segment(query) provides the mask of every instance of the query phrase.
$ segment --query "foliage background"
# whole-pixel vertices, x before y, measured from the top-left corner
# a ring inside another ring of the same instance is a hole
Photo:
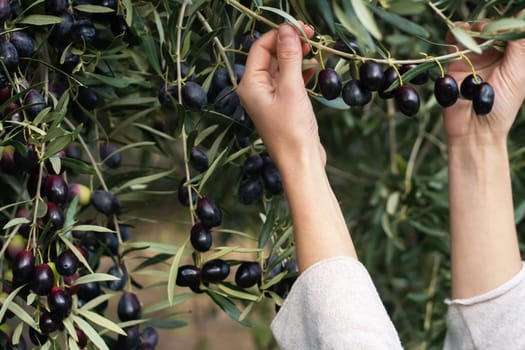
[[[156,97],[160,87],[176,82],[177,61],[185,61],[194,71],[198,82],[208,91],[216,67],[224,65],[224,58],[215,46],[214,37],[221,41],[230,65],[246,60],[240,42],[245,32],[255,30],[264,32],[270,28],[259,19],[254,20],[234,1],[155,1],[121,0],[118,11],[131,23],[135,44],[131,44],[112,37],[103,48],[88,48],[78,53],[84,62],[73,76],[96,90],[105,102],[87,117],[94,123],[81,134],[94,155],[99,140],[110,140],[118,144],[125,161],[119,170],[106,169],[98,158],[95,165],[86,160],[74,168],[78,180],[98,187],[101,181],[91,170],[99,166],[108,185],[124,204],[125,209],[118,222],[143,227],[146,222],[151,233],[155,232],[155,217],[143,217],[141,206],[151,196],[175,196],[180,179],[189,171],[185,155],[190,145],[200,143],[207,148],[214,165],[205,174],[192,174],[199,184],[199,191],[216,199],[225,213],[222,228],[252,235],[258,243],[246,239],[237,253],[250,254],[262,262],[272,255],[287,260],[293,252],[286,206],[283,197],[273,197],[253,206],[244,206],[237,201],[240,165],[247,154],[264,152],[263,146],[253,133],[249,147],[239,147],[230,133],[234,122],[231,116],[216,112],[213,100],[204,111],[191,111],[177,104],[173,111],[162,107]],[[372,103],[361,109],[345,109],[340,102],[330,104],[316,96],[315,85],[311,86],[322,141],[328,153],[327,170],[346,217],[360,256],[370,272],[407,349],[437,349],[441,347],[445,330],[445,299],[448,295],[450,276],[449,263],[446,146],[442,130],[441,109],[433,96],[432,82],[418,88],[423,102],[417,117],[408,119],[396,111],[392,101],[385,101],[375,97]],[[481,18],[508,18],[524,7],[522,1],[477,1],[457,0],[436,2],[434,8],[424,1],[408,0],[375,1],[347,0],[243,1],[243,5],[255,10],[259,6],[270,7],[258,15],[277,23],[296,18],[312,24],[319,35],[315,40],[332,47],[334,39],[356,37],[364,57],[410,59],[445,55],[444,37],[452,22],[458,20],[474,21]],[[177,225],[170,241],[160,245],[148,244],[143,255],[134,256],[138,261],[159,264],[164,273],[157,272],[158,284],[168,288],[166,299],[183,300],[192,296],[172,286],[178,261],[205,261],[209,256],[195,256],[184,244],[192,218],[185,208],[177,206]],[[525,178],[522,169],[525,164],[525,114],[523,108],[510,134],[509,147],[518,230],[522,231],[525,214]],[[31,200],[24,192],[24,179],[14,180],[2,174],[0,178],[5,189],[1,205],[7,205],[23,198],[31,209]],[[325,52],[319,57],[327,67],[336,67],[347,81],[360,59],[344,60]],[[230,290],[227,300],[214,299],[235,319],[251,301]],[[170,307],[160,299],[158,309],[164,312],[154,323],[158,326],[179,326],[184,318],[176,314],[177,306]],[[43,63],[51,54],[55,63],[58,53],[49,48],[39,50],[30,83],[37,86],[44,80]],[[510,39],[524,34],[518,30],[524,22],[513,22],[498,32],[485,33],[485,38]],[[216,236],[223,246],[236,244],[228,233],[219,231]],[[21,18],[42,12],[41,1],[37,1]],[[51,26],[28,21],[31,30],[49,32]],[[440,73],[430,58],[426,67],[434,78]],[[133,242],[121,249],[142,247],[140,242]],[[6,222],[10,219],[10,209],[2,211]],[[262,312],[269,324],[272,312]],[[69,110],[66,118],[77,124]],[[71,96],[74,100],[75,84],[72,80]],[[261,225],[261,212],[266,216],[266,223]],[[462,33],[459,41],[470,44]],[[155,241],[154,234],[141,240]],[[153,275],[146,264],[143,273]],[[107,218],[96,222],[105,227]],[[261,349],[274,346],[265,342]],[[259,298],[260,291],[251,291]]]

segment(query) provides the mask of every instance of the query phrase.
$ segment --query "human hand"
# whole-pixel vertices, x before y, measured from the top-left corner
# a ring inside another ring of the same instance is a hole
[[[325,155],[319,140],[317,123],[311,102],[304,85],[311,77],[316,69],[310,69],[303,72],[302,65],[303,56],[309,52],[310,48],[306,43],[301,43],[299,35],[293,27],[287,24],[282,24],[279,28],[269,31],[256,41],[251,47],[246,65],[245,73],[239,85],[238,92],[243,106],[249,114],[265,144],[270,155],[277,164],[279,168],[290,159],[294,159],[302,154],[311,154],[317,152],[324,167]],[[303,24],[303,29],[308,37],[312,37],[314,30]]]
[[[508,42],[504,54],[492,48],[479,55],[470,53],[468,56],[478,74],[493,87],[495,94],[494,106],[488,115],[476,115],[472,107],[472,102],[467,100],[459,100],[452,106],[444,110],[444,121],[448,144],[453,145],[473,142],[477,145],[489,145],[504,142],[525,97],[525,67],[524,63],[525,51],[525,39]],[[451,63],[448,67],[448,73],[460,84],[467,75],[471,74],[472,70],[466,60],[462,59]],[[467,30],[480,31],[486,23],[477,23],[471,26],[465,23],[462,27]],[[448,43],[456,44],[449,32]]]

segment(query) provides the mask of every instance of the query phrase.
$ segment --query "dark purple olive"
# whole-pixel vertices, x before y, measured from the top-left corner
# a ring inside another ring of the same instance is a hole
[[[17,279],[17,280],[23,284],[31,281],[34,275],[35,269],[35,260],[33,252],[26,250],[22,250],[16,255],[12,266],[13,274]]]
[[[420,98],[417,92],[414,87],[408,85],[404,85],[399,87],[395,90],[395,102],[397,107],[401,112],[407,116],[412,116],[416,114],[419,110],[420,106]]]
[[[71,38],[74,43],[80,45],[89,45],[93,43],[95,39],[96,35],[96,30],[91,20],[87,19],[81,19],[74,22],[71,27]]]
[[[260,38],[260,34],[261,33],[256,30],[252,31],[254,32],[247,32],[243,34],[241,41],[242,50],[245,52],[249,52],[250,49],[252,45],[256,40]]]
[[[117,311],[119,320],[123,322],[140,319],[141,315],[141,306],[138,298],[135,293],[127,292],[123,292],[120,299],[119,299]]]
[[[34,345],[43,345],[47,342],[48,338],[48,336],[37,331],[34,328],[30,327],[29,328],[29,337],[31,341]]]
[[[473,105],[476,115],[484,115],[490,113],[492,109],[494,102],[495,94],[494,90],[490,84],[483,82],[474,88],[473,97]]]
[[[392,98],[394,97],[395,89],[391,90],[392,91],[386,92],[386,91],[394,82],[399,80],[399,76],[396,70],[392,67],[388,67],[384,72],[384,79],[382,88],[378,90],[378,94],[381,98],[386,99]]]
[[[153,327],[149,326],[145,328],[144,329],[141,334],[141,338],[142,344],[146,344],[150,345],[154,347],[157,346],[159,337],[157,332]]]
[[[238,286],[242,288],[247,288],[251,287],[255,285],[261,281],[262,273],[262,268],[260,264],[256,262],[242,262],[239,266],[236,272],[235,277],[235,281]]]
[[[422,85],[426,83],[428,81],[429,77],[429,71],[425,71],[420,73],[408,81],[408,83],[410,83],[417,85]],[[417,64],[408,64],[400,67],[399,71],[400,71],[401,75],[403,75],[409,71],[417,67]],[[407,83],[405,80],[404,83]]]
[[[334,49],[345,53],[358,55],[362,55],[361,51],[358,44],[355,40],[347,40],[346,43],[341,39],[337,39],[335,42],[333,47]]]
[[[255,128],[253,122],[242,106],[238,104],[233,113],[232,118],[234,120],[233,129],[234,133],[242,137],[250,136]]]
[[[128,275],[125,266],[121,264],[121,265],[116,264],[112,266],[111,266],[107,272],[108,274],[113,276],[119,278],[118,280],[106,281],[106,285],[109,289],[117,291],[122,290],[125,286],[128,279]]]
[[[217,93],[229,86],[231,86],[231,82],[228,70],[226,68],[222,67],[218,67],[215,71],[213,76],[210,90],[214,90]],[[216,96],[211,96],[214,97]]]
[[[189,192],[188,187],[183,184],[187,181],[184,177],[180,182],[178,190],[178,199],[181,204],[187,207],[189,207],[190,200],[189,197]],[[192,203],[194,206],[197,201],[197,195],[196,191],[192,189],[191,192],[191,196]]]
[[[46,262],[37,266],[34,273],[31,287],[34,293],[41,296],[49,294],[54,285],[55,280],[53,272],[51,268]]]
[[[49,334],[54,332],[58,330],[61,326],[61,322],[58,318],[57,316],[50,312],[46,311],[45,311],[40,315],[39,326],[40,329],[43,334]]]
[[[19,57],[32,57],[36,50],[35,42],[33,38],[28,34],[24,31],[14,31],[10,33],[9,40],[15,47],[17,50]]]
[[[196,212],[198,217],[203,225],[209,228],[221,225],[222,217],[222,213],[220,209],[213,199],[207,197],[203,197],[198,200],[197,205]]]
[[[193,265],[181,265],[178,269],[176,280],[176,285],[183,287],[189,287],[193,286],[198,287],[200,283],[201,272],[199,268]]]
[[[202,147],[198,146],[193,146],[190,151],[190,158],[189,160],[190,164],[195,170],[199,172],[203,172],[207,170],[209,166],[209,160],[207,155],[205,151]]]
[[[364,88],[359,80],[349,80],[344,86],[342,92],[342,97],[345,103],[353,107],[358,107],[363,106],[367,104],[371,101],[372,96],[371,92]]]
[[[233,69],[234,67],[234,71],[236,78],[238,84],[241,80],[244,74],[245,70],[245,65],[239,63],[235,63]]]
[[[50,225],[51,228],[56,229],[54,230],[59,229],[63,226],[64,222],[64,214],[61,208],[53,202],[47,201],[46,200],[47,210],[47,211],[43,219],[45,223]]]
[[[50,201],[61,204],[66,202],[68,198],[68,186],[62,177],[58,175],[48,175],[45,180],[44,189],[44,193]]]
[[[112,143],[107,142],[105,143],[101,143],[99,147],[99,151],[100,157],[104,162],[104,164],[110,168],[115,169],[119,167],[121,163],[122,157],[116,145]]]
[[[190,241],[194,249],[200,252],[204,252],[208,251],[211,247],[212,243],[212,236],[210,230],[206,227],[200,223],[196,223],[196,224],[192,226],[190,234]]]
[[[235,90],[231,86],[227,86],[221,90],[217,95],[214,101],[214,107],[217,112],[225,115],[230,116],[234,113],[236,109],[240,104],[239,96]]]
[[[57,286],[52,288],[47,300],[51,312],[61,320],[65,319],[71,312],[73,304],[73,301],[71,293],[68,288],[63,287],[59,287]]]
[[[86,302],[91,300],[97,297],[102,294],[102,290],[97,282],[87,282],[89,283],[84,283],[80,285],[79,285],[77,293],[78,297]]]
[[[449,107],[453,105],[457,100],[459,96],[459,91],[457,83],[452,76],[446,74],[442,77],[436,79],[434,89],[434,94],[439,104],[444,107]]]
[[[71,41],[71,30],[74,20],[73,15],[68,11],[64,11],[56,15],[62,19],[62,22],[55,24],[49,36],[49,42],[55,45],[64,45]]]
[[[264,162],[262,158],[258,155],[253,155],[246,159],[243,164],[242,169],[242,173],[245,177],[250,178],[252,178],[257,177],[261,175],[264,167]]]
[[[74,275],[78,267],[79,262],[77,257],[75,255],[70,249],[66,249],[58,256],[55,262],[56,268],[58,273],[63,276],[70,276]]]
[[[114,349],[122,350],[127,349],[134,349],[139,346],[140,340],[139,325],[135,325],[133,326],[125,327],[122,329],[126,332],[126,336],[119,334],[117,341],[116,347]]]
[[[34,89],[30,89],[26,94],[24,98],[24,105],[23,103],[24,110],[28,119],[33,120],[46,106],[45,99],[41,93]]]
[[[473,98],[474,91],[476,87],[477,86],[483,82],[483,79],[478,75],[471,74],[466,77],[465,77],[460,86],[460,92],[462,97],[469,100],[472,100]]]
[[[38,156],[35,150],[34,145],[30,144],[25,144],[25,152],[23,155],[17,148],[14,154],[14,158],[15,164],[17,164],[20,169],[24,171],[29,171],[37,167],[38,163]]]
[[[364,88],[369,91],[377,91],[383,87],[384,78],[384,74],[381,65],[372,61],[368,61],[361,64],[359,68],[359,75],[361,83]]]
[[[238,193],[239,200],[242,204],[249,205],[254,203],[261,199],[263,195],[264,189],[263,183],[258,179],[253,179],[249,178],[242,181],[239,186]]]
[[[80,349],[82,349],[86,347],[88,343],[88,339],[84,331],[81,329],[77,327],[75,327],[75,332],[77,336],[78,342],[77,340],[77,345],[78,345]]]
[[[68,48],[66,52],[61,54],[65,57],[64,58],[63,61],[59,61],[61,62],[59,66],[64,72],[71,74],[75,68],[79,65],[80,61],[80,57],[74,54],[71,50],[71,48]]]
[[[79,102],[82,107],[89,111],[93,110],[97,107],[99,102],[99,98],[96,92],[93,88],[88,87],[84,87],[80,86],[78,92],[77,101]]]
[[[279,195],[283,193],[283,189],[282,180],[279,171],[275,165],[271,164],[266,164],[263,170],[262,177],[263,181],[267,194],[274,195]]]
[[[46,13],[53,15],[58,15],[60,14],[67,9],[68,4],[68,0],[46,0],[45,3],[45,7]]]
[[[8,71],[8,72],[13,73],[15,72],[19,64],[19,57],[18,52],[15,46],[11,42],[7,41],[2,41],[0,44],[0,59],[3,63]]]
[[[206,93],[202,87],[198,84],[191,81],[187,81],[182,87],[181,92],[182,100],[185,105],[189,108],[193,110],[202,110],[206,107],[207,103],[207,97]]]
[[[161,105],[166,108],[170,110],[173,110],[176,103],[178,103],[178,86],[176,85],[165,86],[165,84],[164,84],[160,86],[157,97]]]
[[[112,215],[120,213],[121,209],[121,204],[115,196],[110,192],[103,190],[96,190],[91,193],[90,201],[97,211],[107,215]]]
[[[338,73],[334,70],[330,68],[327,68],[320,71],[318,75],[318,83],[322,96],[328,100],[332,100],[336,98],[340,95],[342,87],[341,79]]]
[[[228,276],[230,272],[230,268],[229,264],[225,261],[221,259],[215,259],[209,261],[204,264],[201,270],[201,275],[202,281],[207,282],[214,283],[219,282],[225,280]]]

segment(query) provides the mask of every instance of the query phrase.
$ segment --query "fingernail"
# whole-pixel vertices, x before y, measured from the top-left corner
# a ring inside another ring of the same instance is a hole
[[[297,33],[296,33],[295,29],[291,26],[287,24],[279,26],[278,40],[281,42],[296,42],[298,39]]]

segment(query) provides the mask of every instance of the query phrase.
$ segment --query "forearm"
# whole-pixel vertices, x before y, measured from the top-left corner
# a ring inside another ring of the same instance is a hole
[[[511,183],[507,149],[505,139],[495,143],[480,145],[473,142],[449,145],[449,184],[451,243],[452,282],[452,298],[465,298],[480,294],[495,288],[511,278],[520,270],[521,264],[516,231],[514,221]]]
[[[299,268],[303,271],[310,266],[323,259],[335,256],[349,256],[356,257],[356,253],[342,213],[328,180],[323,163],[318,155],[319,152],[305,152],[301,155],[280,163],[279,167],[281,172],[285,192],[291,209]]]

